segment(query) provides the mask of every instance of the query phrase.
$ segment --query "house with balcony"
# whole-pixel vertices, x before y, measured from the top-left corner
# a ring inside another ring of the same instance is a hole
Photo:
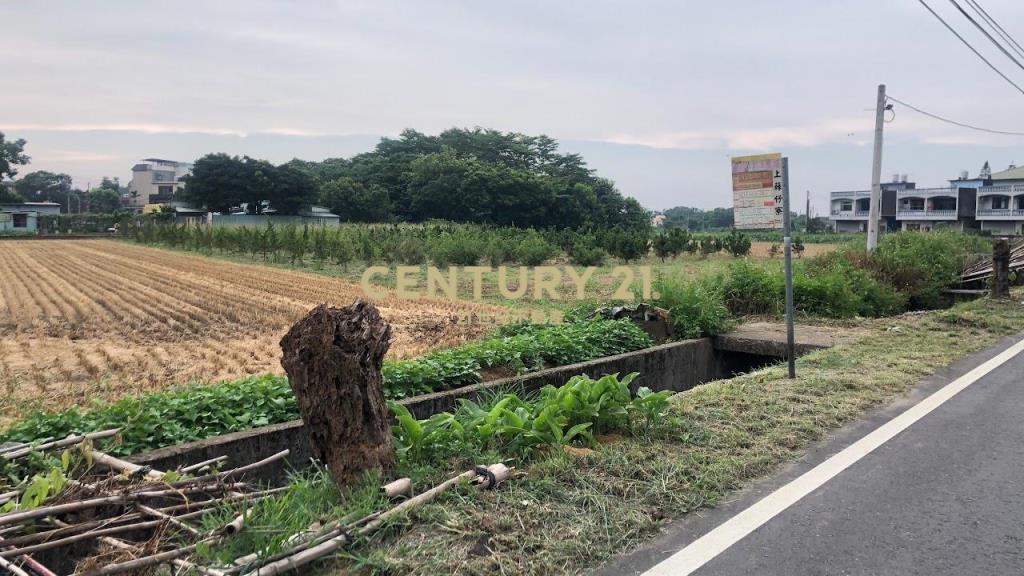
[[[896,192],[896,220],[899,230],[928,231],[942,228],[962,231],[978,227],[975,219],[976,203],[976,189],[969,187],[961,188],[955,184],[947,187],[933,188],[915,188]]]
[[[1011,165],[1007,170],[995,173],[981,186],[976,189],[977,199],[977,210],[976,217],[982,230],[998,234],[1024,234],[1024,168]]]
[[[837,191],[830,194],[830,219],[836,232],[866,232],[870,207],[870,190],[858,190],[854,191]],[[883,231],[896,229],[897,225],[896,216],[897,192],[914,189],[917,184],[895,177],[893,182],[882,183],[879,230]]]
[[[146,205],[171,203],[174,193],[184,185],[182,179],[190,173],[193,165],[189,163],[155,158],[146,158],[132,167],[132,178],[128,186],[129,194],[127,200],[127,206],[141,211]]]

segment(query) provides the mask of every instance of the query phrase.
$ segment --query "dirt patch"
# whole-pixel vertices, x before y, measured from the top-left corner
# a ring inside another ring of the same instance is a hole
[[[480,371],[481,381],[486,382],[516,376],[517,372],[512,368],[505,366],[494,366],[496,367],[485,368]]]

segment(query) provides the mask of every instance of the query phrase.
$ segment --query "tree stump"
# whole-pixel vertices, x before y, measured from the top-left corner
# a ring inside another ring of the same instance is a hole
[[[993,274],[992,297],[999,298],[1009,296],[1010,278],[1010,270],[1011,250],[1009,241],[1005,238],[998,238],[993,243]]]
[[[382,360],[390,345],[390,327],[372,304],[358,299],[352,306],[334,309],[321,304],[293,326],[280,342],[283,352],[282,365],[287,374],[310,438],[313,454],[328,467],[336,483],[343,486],[357,480],[365,471],[378,469],[385,473],[392,471],[395,464],[389,413],[383,395]]]

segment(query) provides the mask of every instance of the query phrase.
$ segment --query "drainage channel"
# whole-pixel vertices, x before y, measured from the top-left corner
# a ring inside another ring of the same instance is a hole
[[[643,385],[655,391],[666,390],[682,392],[703,383],[731,377],[779,362],[784,358],[786,344],[774,336],[764,337],[737,334],[668,343],[637,351],[559,367],[406,399],[400,402],[418,418],[424,419],[436,413],[453,410],[460,399],[476,399],[482,394],[492,395],[496,392],[532,393],[547,385],[559,386],[580,374],[595,378],[610,374],[641,373],[632,385],[634,391]],[[312,456],[303,422],[295,420],[160,449],[131,457],[130,461],[164,470],[170,470],[222,456],[237,462],[256,461],[286,449],[291,452],[287,460],[282,466],[261,469],[258,479],[270,483],[285,482],[290,471],[307,467]],[[812,341],[799,343],[796,349],[798,355],[829,347],[830,343]]]

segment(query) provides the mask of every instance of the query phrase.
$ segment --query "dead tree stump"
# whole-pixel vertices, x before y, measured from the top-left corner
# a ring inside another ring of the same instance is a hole
[[[992,296],[996,298],[1009,296],[1010,278],[1010,270],[1011,250],[1009,241],[1005,238],[999,238],[994,241],[993,246],[993,273]]]
[[[283,352],[282,365],[287,374],[310,438],[313,454],[328,467],[336,483],[345,485],[358,479],[363,472],[375,469],[390,473],[395,464],[389,413],[383,395],[382,360],[390,345],[390,327],[372,304],[358,299],[352,306],[334,309],[321,304],[293,326],[280,342]]]

